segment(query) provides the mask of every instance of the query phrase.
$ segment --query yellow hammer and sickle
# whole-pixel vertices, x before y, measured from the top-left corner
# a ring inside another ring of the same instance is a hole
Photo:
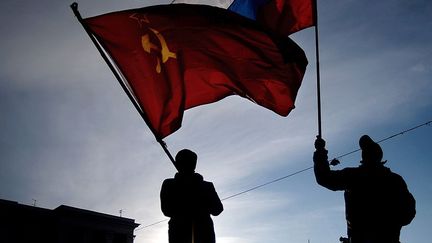
[[[150,41],[150,37],[147,33],[141,37],[141,41],[143,49],[148,53],[151,53],[151,49],[161,53],[162,61],[164,63],[165,63],[170,59],[168,58],[172,58],[176,59],[176,54],[170,51],[165,39],[161,33],[154,29],[150,28],[149,28],[158,39],[160,43],[161,47],[160,49],[157,45],[156,45]],[[157,73],[161,73],[161,65],[159,57],[157,57],[157,64],[156,69]]]

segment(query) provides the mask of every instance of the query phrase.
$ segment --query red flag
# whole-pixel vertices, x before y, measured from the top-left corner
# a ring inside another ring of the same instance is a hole
[[[192,107],[217,101],[227,96],[235,94],[249,99],[285,117],[294,107],[294,101],[301,83],[307,63],[303,50],[287,37],[275,36],[258,26],[255,22],[224,9],[202,5],[175,4],[154,6],[145,8],[116,12],[85,19],[85,23],[114,61],[126,80],[128,86],[148,119],[150,125],[158,138],[163,138],[180,128],[184,110]]]
[[[234,2],[230,5],[229,10],[233,11],[250,18],[256,20],[268,28],[282,35],[288,35],[303,29],[316,25],[315,12],[315,0],[234,0]]]
[[[267,26],[279,33],[287,35],[312,26],[316,25],[314,14],[314,0],[271,0],[266,4],[262,7],[257,16],[257,20],[263,23]]]

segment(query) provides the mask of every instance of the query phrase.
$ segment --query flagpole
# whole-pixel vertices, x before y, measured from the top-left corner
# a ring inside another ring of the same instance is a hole
[[[100,44],[95,37],[87,27],[84,22],[78,10],[78,3],[74,2],[70,6],[78,20],[84,29],[106,63],[112,72],[122,88],[125,92],[130,100],[149,128],[155,137],[157,141],[161,146],[176,169],[177,169],[174,158],[173,157],[168,149],[166,144],[163,139],[157,136],[155,131],[152,127],[146,115],[132,95],[129,90],[126,86],[122,78],[113,64],[110,60]]]
[[[316,66],[317,86],[317,106],[318,126],[318,137],[322,139],[322,130],[321,121],[322,123],[321,116],[321,98],[320,79],[320,75],[319,54],[319,44],[318,23],[318,11],[317,0],[313,0],[313,2],[314,6],[313,6],[315,25],[315,44],[316,62]]]

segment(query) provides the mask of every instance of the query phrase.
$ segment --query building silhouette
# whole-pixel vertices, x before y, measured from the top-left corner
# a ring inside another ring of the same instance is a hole
[[[133,231],[138,226],[133,219],[125,218],[62,205],[52,210],[33,206],[23,205],[16,202],[0,199],[0,242],[9,243],[36,243],[40,242],[45,243],[133,243],[134,236]]]

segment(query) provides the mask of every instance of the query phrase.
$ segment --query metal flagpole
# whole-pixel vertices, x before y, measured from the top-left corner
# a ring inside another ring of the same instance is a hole
[[[123,89],[136,109],[143,119],[155,137],[157,141],[161,146],[176,169],[177,167],[174,159],[167,147],[166,143],[162,139],[157,136],[155,131],[152,127],[146,115],[132,95],[129,90],[126,86],[121,76],[107,55],[104,51],[101,45],[89,29],[85,24],[78,10],[78,4],[75,2],[71,4],[71,8],[84,29],[106,63]]]
[[[315,41],[316,65],[317,85],[317,101],[318,129],[318,138],[322,138],[321,114],[321,100],[320,79],[320,75],[319,54],[319,45],[318,24],[318,11],[317,0],[313,0],[313,5],[314,3],[313,10],[313,15],[315,23]]]

